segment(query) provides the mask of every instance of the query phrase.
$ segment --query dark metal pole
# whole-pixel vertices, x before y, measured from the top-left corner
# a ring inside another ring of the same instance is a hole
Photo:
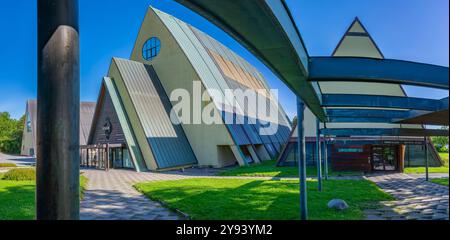
[[[426,181],[429,181],[429,164],[428,149],[428,140],[426,136],[425,139],[425,157],[426,173]]]
[[[79,220],[79,168],[80,154],[79,150],[80,84],[78,17],[78,0],[37,0],[38,18],[38,107],[37,130],[37,163],[36,216],[38,220]]]
[[[326,136],[324,136],[324,170],[325,180],[328,180],[328,174],[329,176],[328,167],[328,137]]]
[[[316,125],[316,150],[317,168],[318,187],[318,191],[321,192],[322,190],[322,165],[321,160],[322,162],[321,155],[321,145],[320,126],[320,122],[317,118]]]
[[[306,165],[306,148],[305,143],[304,120],[304,116],[305,106],[303,102],[300,98],[297,98],[297,122],[298,140],[297,138],[298,146],[298,165],[299,169],[300,197],[300,206],[301,220],[308,220],[307,194]]]

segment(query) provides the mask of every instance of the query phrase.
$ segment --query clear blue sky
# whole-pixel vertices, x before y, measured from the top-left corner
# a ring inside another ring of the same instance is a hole
[[[287,0],[296,19],[311,56],[329,56],[355,16],[359,16],[387,58],[407,60],[449,66],[449,4],[448,0],[332,0]],[[80,0],[81,68],[81,98],[85,101],[96,101],[102,77],[106,74],[112,57],[129,58],[140,25],[148,6],[152,5],[185,21],[208,33],[244,57],[262,71],[272,87],[280,89],[281,101],[289,115],[293,116],[295,112],[295,97],[267,68],[225,34],[208,22],[171,0]],[[0,111],[9,111],[16,118],[24,113],[26,99],[36,98],[37,81],[36,72],[37,59],[36,52],[36,0],[0,1]],[[424,90],[417,88],[408,88],[408,93],[413,96],[436,98],[447,97],[449,92]]]

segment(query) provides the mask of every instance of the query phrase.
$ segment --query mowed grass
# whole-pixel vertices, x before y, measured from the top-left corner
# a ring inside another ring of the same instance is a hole
[[[17,167],[17,165],[13,163],[0,163],[0,168],[13,168]]]
[[[417,167],[413,168],[405,168],[404,173],[409,174],[422,174],[426,173],[426,168],[424,167]],[[447,166],[443,166],[445,167],[430,167],[429,169],[429,173],[449,173],[449,167]]]
[[[260,164],[256,165],[247,166],[234,168],[223,172],[218,173],[219,176],[234,176],[257,177],[299,177],[299,172],[298,167],[276,167],[277,161],[267,161]],[[363,172],[334,172],[329,169],[329,176],[359,176],[363,175]],[[309,166],[307,169],[307,176],[312,177],[317,176],[317,168]]]
[[[135,188],[143,193],[151,199],[163,202],[168,208],[178,209],[196,220],[294,220],[299,219],[299,186],[298,181],[270,181],[235,179],[190,179],[175,181],[164,181],[136,184]],[[391,196],[383,192],[374,184],[366,180],[350,181],[337,180],[335,181],[325,181],[324,186],[324,191],[319,193],[317,189],[317,182],[313,181],[308,182],[308,199],[310,218],[314,220],[360,220],[364,218],[363,209],[377,206],[380,201],[393,200]],[[341,212],[327,208],[328,201],[336,198],[346,200],[351,208]]]
[[[447,186],[449,186],[449,179],[447,178],[443,178],[439,179],[432,179],[431,182],[442,185]]]
[[[35,217],[35,181],[6,181],[0,180],[0,220],[33,220]]]
[[[35,181],[8,181],[2,180],[3,174],[0,174],[0,220],[31,220],[35,219],[35,192],[36,186]],[[87,177],[81,176],[80,179],[80,188],[81,196],[83,196],[86,185],[88,181]]]

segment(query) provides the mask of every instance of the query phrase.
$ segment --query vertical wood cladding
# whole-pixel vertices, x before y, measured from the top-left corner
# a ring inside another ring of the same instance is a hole
[[[356,146],[350,145],[332,145],[331,154],[331,158],[332,166],[333,170],[338,171],[360,171],[371,172],[372,168],[370,160],[371,158],[371,145],[354,145]]]
[[[102,96],[104,97],[100,101],[101,107],[100,114],[97,122],[96,123],[94,135],[92,144],[107,144],[105,143],[114,144],[126,144],[125,137],[121,126],[116,112],[113,105],[111,98],[107,90]],[[111,130],[110,139],[108,140],[105,133],[104,128],[105,124],[109,122],[111,123]]]

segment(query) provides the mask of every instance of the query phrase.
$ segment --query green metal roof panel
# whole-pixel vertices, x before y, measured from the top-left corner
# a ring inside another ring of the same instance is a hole
[[[273,120],[280,125],[281,130],[275,134],[270,134],[263,129],[261,134],[257,128],[259,119],[249,118],[249,111],[256,111],[256,109],[243,109],[245,102],[225,94],[225,90],[232,89],[247,89],[246,87],[238,86],[232,81],[225,76],[215,59],[211,56],[210,50],[238,66],[256,79],[260,84],[262,88],[267,88],[267,84],[259,72],[245,60],[218,42],[202,32],[174,17],[155,9],[153,9],[174,37],[188,58],[200,77],[206,89],[219,91],[225,98],[223,102],[218,98],[213,97],[214,102],[218,110],[222,112],[223,118],[233,116],[239,116],[244,117],[246,121],[240,121],[241,118],[237,118],[236,124],[226,124],[233,138],[237,145],[260,144],[264,142],[262,135],[267,135],[267,139],[271,139],[270,142],[284,143],[288,137],[284,132],[290,132],[290,124],[283,110],[278,114],[278,120]],[[237,101],[237,107],[227,109],[227,106],[232,106],[234,101]],[[273,100],[271,100],[272,107],[274,105]],[[233,112],[228,111],[233,108]]]
[[[248,0],[244,1],[240,0],[216,1],[203,0],[175,0],[195,11],[221,28],[237,40],[264,63],[288,85],[322,121],[326,120],[324,110],[320,107],[321,103],[311,83],[307,81],[308,69],[307,54],[301,37],[297,30],[289,11],[282,0]]]
[[[137,113],[143,128],[159,169],[163,169],[189,165],[198,163],[181,125],[177,125],[173,124],[170,118],[171,104],[156,74],[151,66],[137,62],[121,59],[114,59],[117,65]]]
[[[140,150],[127,116],[118,92],[116,89],[115,85],[111,79],[105,76],[104,81],[104,87],[106,88],[113,103],[115,111],[119,120],[130,154],[136,171],[140,172],[147,171],[142,154]]]

